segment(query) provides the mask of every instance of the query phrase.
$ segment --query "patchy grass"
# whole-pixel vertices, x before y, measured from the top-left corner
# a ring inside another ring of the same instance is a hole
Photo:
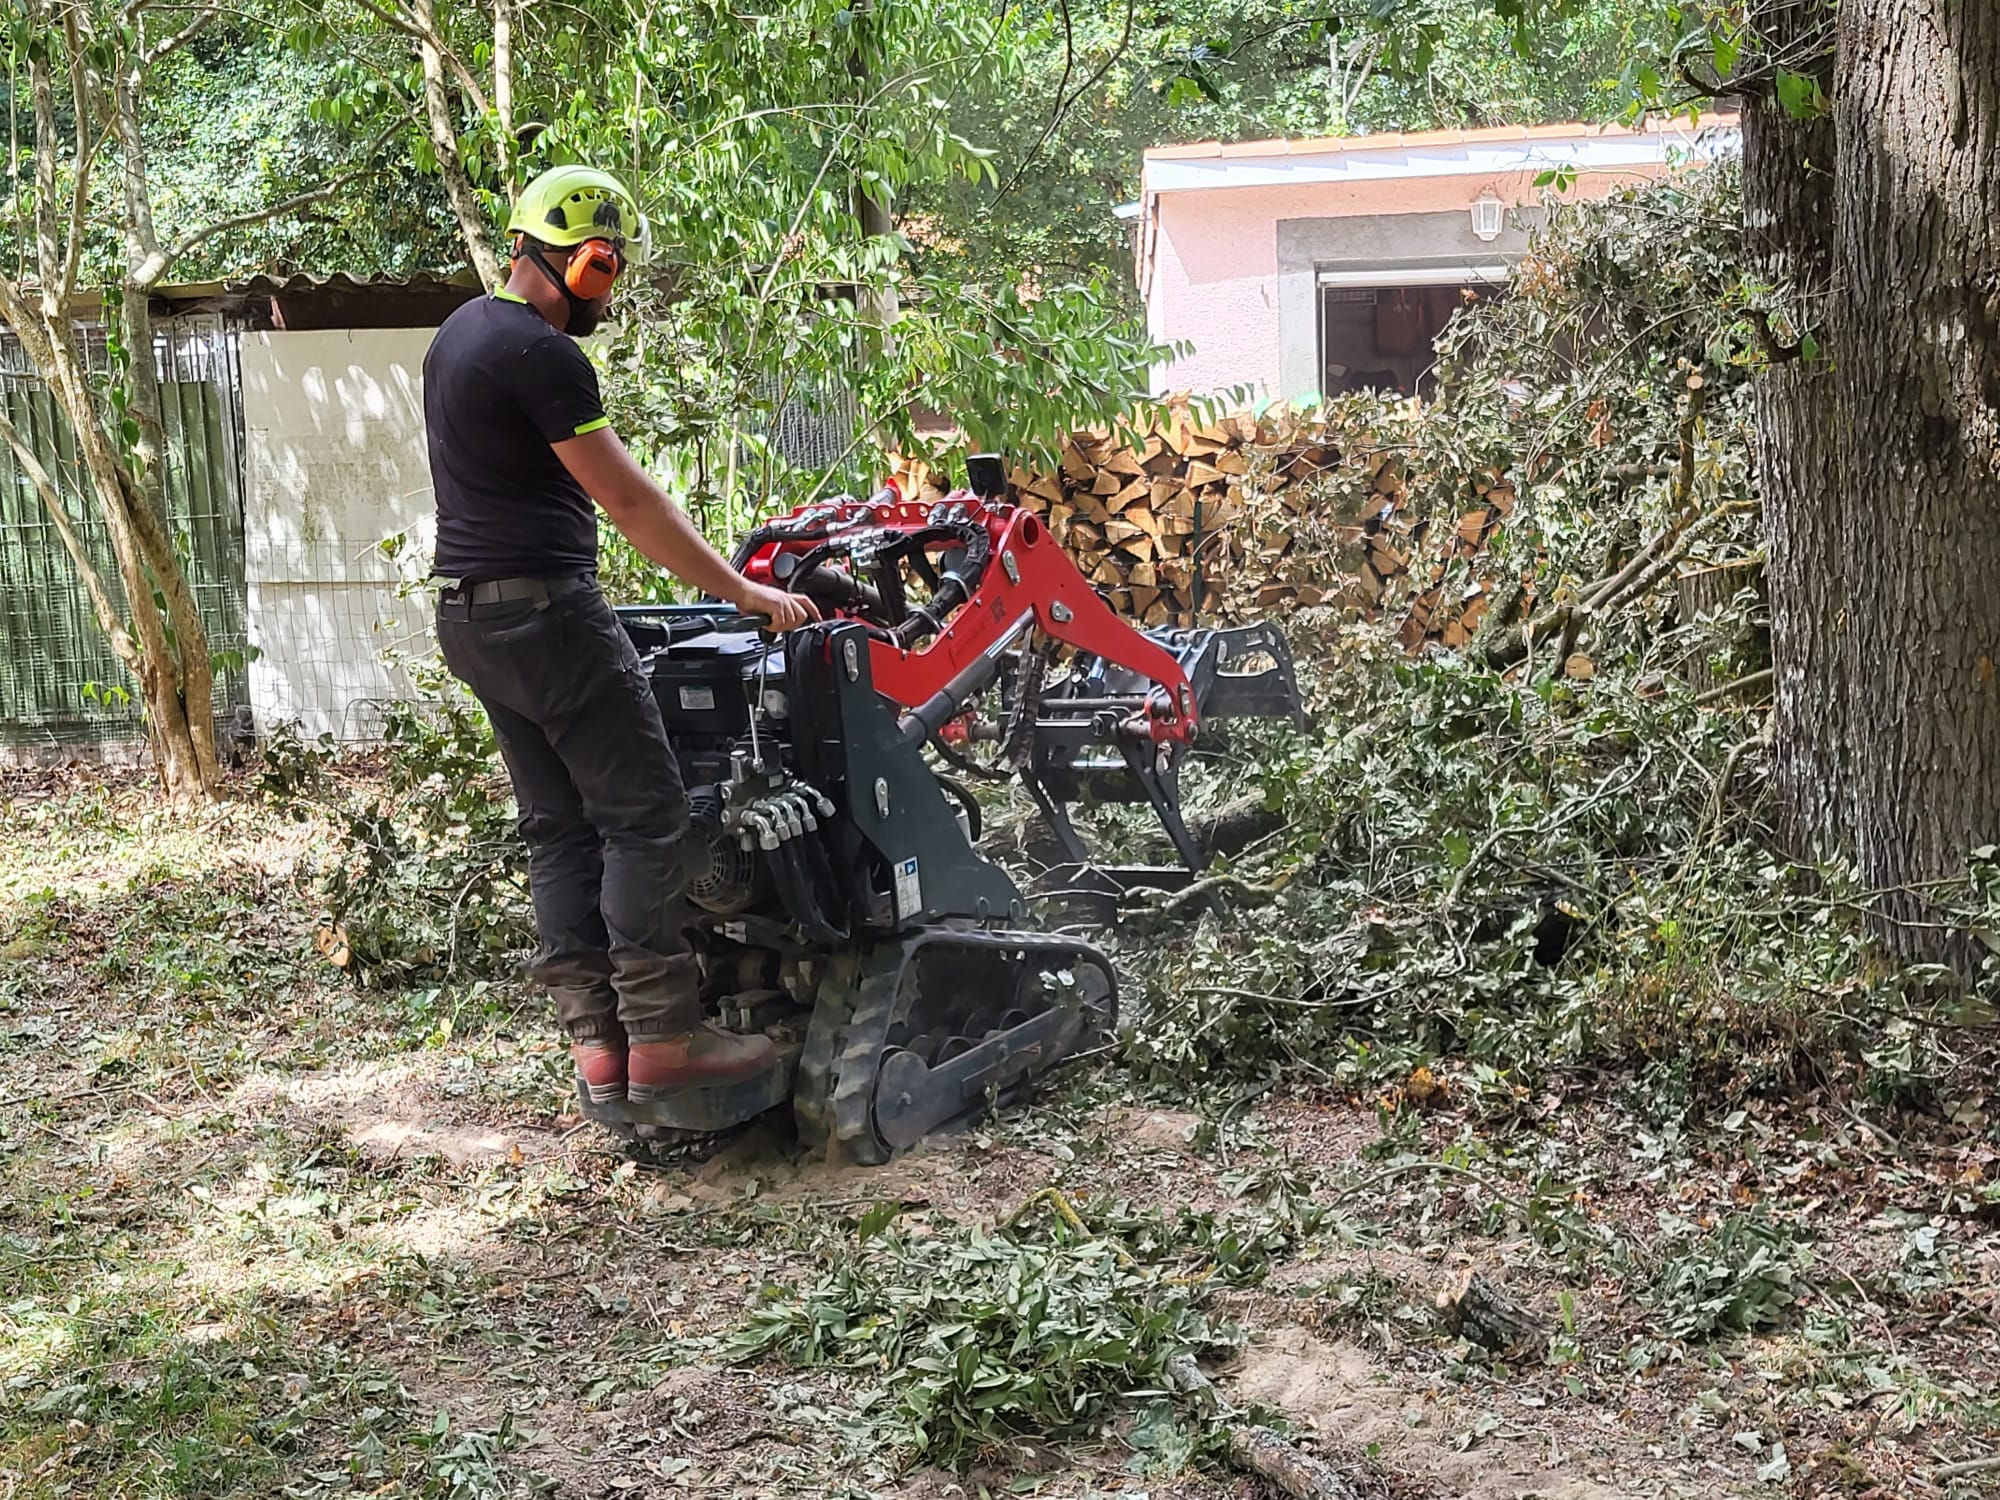
[[[1447,1051],[1408,1060],[1401,1084],[1313,1082],[1178,1094],[1108,1067],[1006,1117],[871,1172],[800,1161],[780,1130],[756,1129],[707,1162],[660,1170],[631,1164],[569,1115],[560,1055],[540,1007],[502,973],[364,990],[314,951],[334,825],[246,798],[194,823],[157,816],[137,781],[80,776],[9,781],[0,852],[0,1466],[13,1497],[740,1494],[935,1496],[987,1493],[1216,1497],[1257,1492],[1204,1460],[1201,1434],[1160,1390],[1159,1362],[1181,1344],[1208,1349],[1235,1400],[1278,1410],[1374,1496],[1967,1494],[1929,1477],[1996,1441],[2000,1197],[1991,1126],[1889,1107],[1855,1091],[1750,1096],[1719,1119],[1667,1070],[1586,1084],[1555,1070],[1526,1092]],[[1547,1353],[1512,1360],[1442,1336],[1430,1297],[1465,1263],[1502,1283],[1553,1330]]]

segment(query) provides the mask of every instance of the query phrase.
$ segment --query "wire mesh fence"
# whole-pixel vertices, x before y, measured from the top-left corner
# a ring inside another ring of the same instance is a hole
[[[34,486],[9,449],[0,446],[0,745],[15,751],[80,750],[133,740],[142,733],[142,717],[121,665],[102,633],[79,576]],[[165,493],[181,562],[202,614],[216,666],[216,703],[224,716],[248,701],[240,391],[235,334],[219,317],[177,320],[156,341],[165,434]],[[81,469],[70,427],[12,336],[0,329],[0,403],[55,482],[74,527],[122,613],[125,602],[109,538]],[[93,376],[108,374],[109,362],[102,328],[80,328],[79,344]]]

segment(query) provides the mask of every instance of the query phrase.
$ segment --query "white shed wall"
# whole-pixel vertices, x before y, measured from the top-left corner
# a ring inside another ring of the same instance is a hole
[[[249,639],[260,654],[249,669],[252,706],[261,730],[292,720],[307,734],[360,740],[374,737],[382,703],[415,697],[409,676],[384,653],[425,656],[434,646],[426,594],[398,597],[406,579],[426,572],[435,536],[421,397],[421,364],[435,330],[421,329],[246,333],[241,345],[246,458],[245,535]],[[383,543],[399,535],[408,538],[401,563]]]

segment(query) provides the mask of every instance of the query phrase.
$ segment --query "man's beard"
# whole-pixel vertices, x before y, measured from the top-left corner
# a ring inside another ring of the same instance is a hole
[[[570,304],[569,318],[565,331],[576,338],[585,338],[595,331],[602,321],[603,309],[594,302],[573,299]]]

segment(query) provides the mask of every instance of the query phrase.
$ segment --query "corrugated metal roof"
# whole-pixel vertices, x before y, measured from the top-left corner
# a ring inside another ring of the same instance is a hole
[[[320,292],[363,294],[374,291],[476,290],[481,286],[476,274],[468,268],[451,273],[421,272],[404,275],[370,274],[357,276],[345,271],[326,273],[295,272],[284,275],[261,273],[245,277],[158,287],[154,295],[173,302],[228,295],[266,296]]]

